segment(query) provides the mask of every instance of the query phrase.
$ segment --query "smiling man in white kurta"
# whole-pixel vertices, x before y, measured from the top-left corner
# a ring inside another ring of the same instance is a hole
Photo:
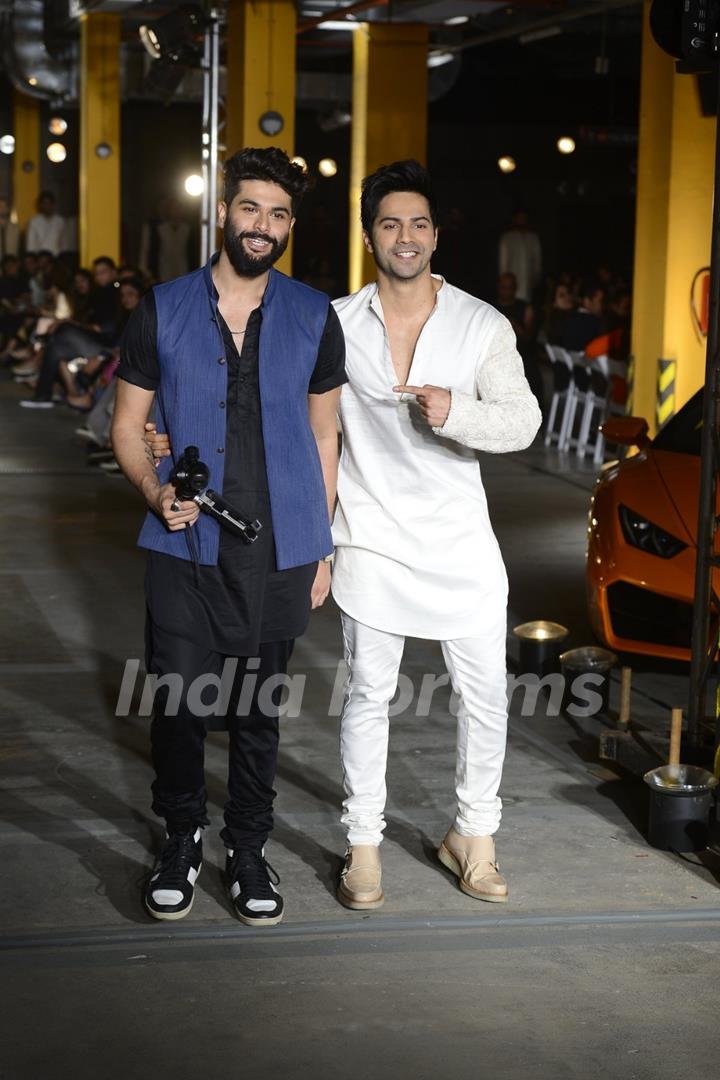
[[[362,204],[364,239],[377,264],[377,282],[335,303],[346,339],[348,384],[344,387],[340,408],[343,442],[333,534],[336,548],[332,592],[342,614],[345,655],[349,668],[341,730],[341,750],[346,795],[342,820],[348,830],[348,850],[338,889],[339,901],[354,909],[374,908],[383,903],[379,849],[384,827],[385,781],[389,731],[388,706],[394,694],[406,636],[439,640],[458,702],[456,791],[457,817],[439,848],[439,859],[458,876],[461,889],[473,897],[497,902],[507,900],[507,884],[498,871],[493,837],[500,824],[501,802],[498,794],[506,743],[507,712],[505,659],[507,576],[490,522],[476,450],[497,453],[523,449],[532,442],[542,418],[526,379],[509,322],[492,307],[431,274],[430,260],[437,243],[437,215],[427,172],[415,162],[400,162],[379,170],[364,182]]]

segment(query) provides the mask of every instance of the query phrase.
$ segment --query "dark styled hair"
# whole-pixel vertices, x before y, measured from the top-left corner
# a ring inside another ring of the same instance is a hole
[[[93,267],[100,265],[106,265],[113,270],[117,270],[116,264],[113,259],[107,256],[101,256],[93,259]]]
[[[237,195],[240,183],[244,180],[258,180],[275,183],[283,189],[291,198],[292,211],[294,216],[309,185],[309,179],[300,165],[294,164],[283,150],[275,147],[267,148],[245,148],[237,152],[226,161],[224,167],[224,200],[229,206],[233,199]]]
[[[582,280],[578,291],[578,295],[581,300],[585,298],[592,299],[599,292],[607,293],[606,288],[599,279],[592,277]]]
[[[118,285],[120,289],[126,286],[130,287],[136,291],[142,298],[146,291],[146,286],[140,277],[136,276],[128,276],[119,280]]]
[[[361,220],[364,230],[370,234],[382,200],[386,195],[397,192],[413,192],[425,197],[428,203],[433,227],[436,228],[438,223],[438,208],[428,172],[417,160],[409,159],[381,167],[363,180],[361,199]]]

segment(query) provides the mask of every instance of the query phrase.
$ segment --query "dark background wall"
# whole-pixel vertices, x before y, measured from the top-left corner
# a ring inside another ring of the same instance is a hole
[[[441,236],[436,266],[470,291],[493,297],[498,238],[515,207],[525,206],[541,236],[547,270],[588,271],[602,260],[627,273],[632,263],[640,48],[639,32],[620,22],[603,43],[594,34],[580,33],[581,21],[576,32],[527,46],[505,41],[464,54],[452,86],[429,106],[429,164],[440,200],[443,225],[452,211],[461,227],[452,239]],[[122,111],[123,250],[127,262],[138,258],[141,227],[162,195],[177,195],[191,220],[199,219],[199,201],[184,194],[184,178],[200,166],[200,106],[176,101],[167,106],[147,101],[128,101]],[[330,180],[319,176],[301,211],[296,232],[295,271],[298,277],[322,278],[337,295],[346,290],[350,127],[324,132],[318,123],[322,110],[298,108],[297,149],[314,168],[324,155],[338,160],[338,175]],[[66,110],[68,159],[60,166],[41,159],[41,186],[55,190],[63,214],[77,215],[78,110]],[[349,71],[349,51],[345,48],[301,61],[308,70]],[[578,143],[575,155],[561,156],[554,145],[559,135],[572,135]],[[496,162],[501,153],[513,155],[518,168],[512,175],[501,175]],[[9,87],[6,83],[0,111],[3,130],[10,130]],[[11,159],[0,155],[0,187],[9,189]],[[44,145],[53,140],[46,129],[50,106],[43,106]],[[598,56],[604,48],[608,73],[597,74]]]

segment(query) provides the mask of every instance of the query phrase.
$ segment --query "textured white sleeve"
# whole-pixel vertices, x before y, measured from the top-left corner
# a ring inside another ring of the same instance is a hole
[[[444,426],[432,428],[436,434],[452,439],[471,448],[493,453],[523,450],[531,444],[542,422],[540,409],[525,377],[522,359],[517,351],[515,335],[509,322],[502,318],[488,345],[484,358],[479,363],[476,378],[477,397],[451,388],[451,407]]]

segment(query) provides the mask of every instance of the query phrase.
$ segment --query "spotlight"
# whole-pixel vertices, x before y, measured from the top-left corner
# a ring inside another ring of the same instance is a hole
[[[437,67],[442,66],[453,61],[454,57],[453,53],[446,51],[436,51],[428,53],[427,63],[427,67],[431,69]]]
[[[336,161],[331,158],[322,158],[318,165],[318,170],[323,177],[329,178],[333,177],[337,174],[338,168]]]
[[[34,87],[38,85],[38,81],[37,77],[31,76],[33,77],[29,77],[27,81],[30,86]]]
[[[67,158],[67,151],[64,145],[57,142],[55,142],[48,145],[46,152],[48,159],[53,163],[62,163]]]
[[[193,197],[198,197],[203,194],[205,187],[203,178],[197,174],[191,174],[184,180],[184,187],[187,194]]]
[[[11,135],[4,135],[0,137],[0,152],[7,155],[14,153],[15,147],[15,138]]]
[[[141,25],[139,29],[140,40],[153,60],[164,59],[173,63],[192,64],[199,60],[206,20],[202,9],[195,5],[184,5],[147,24]]]
[[[305,174],[308,170],[307,160],[301,156],[296,156],[291,159],[293,164],[300,166]]]
[[[284,126],[284,118],[278,111],[270,110],[261,115],[258,122],[261,131],[267,136],[272,137],[281,132]]]
[[[65,119],[54,115],[50,120],[48,124],[48,129],[49,133],[56,136],[63,136],[67,130],[68,125]]]
[[[450,26],[457,26],[465,24],[470,21],[470,16],[466,15],[459,15],[444,20],[444,24]]]
[[[569,136],[562,136],[557,141],[557,148],[560,153],[566,155],[572,154],[576,148],[575,140]]]
[[[519,665],[521,674],[533,673],[542,678],[547,675],[560,670],[560,653],[561,643],[567,638],[569,631],[562,625],[546,620],[539,620],[522,624],[513,629],[513,634],[518,641],[519,649]]]
[[[326,20],[318,24],[315,29],[324,31],[343,32],[353,32],[360,24],[349,19],[345,20]]]
[[[512,156],[504,155],[498,159],[497,165],[501,172],[508,174],[514,172],[517,167],[516,161]]]

